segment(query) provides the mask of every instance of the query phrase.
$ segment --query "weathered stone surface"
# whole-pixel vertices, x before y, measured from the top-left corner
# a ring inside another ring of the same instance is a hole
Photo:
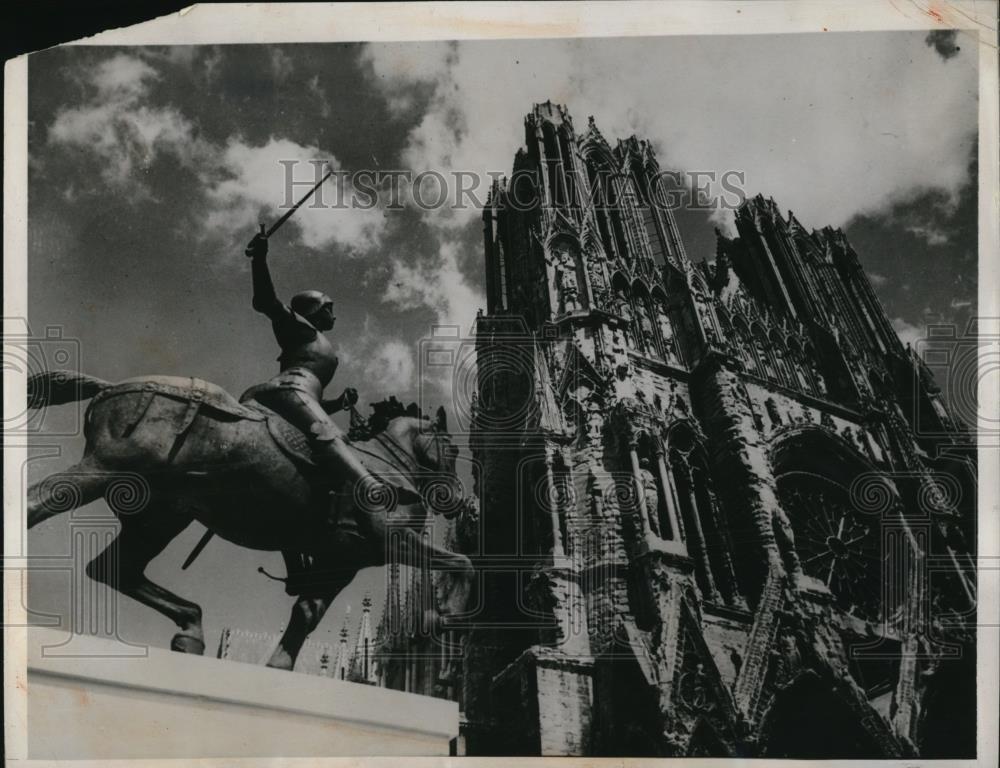
[[[748,200],[736,213],[736,238],[719,237],[717,253],[688,255],[656,177],[659,166],[648,143],[633,137],[611,147],[592,123],[579,135],[564,108],[544,103],[530,112],[516,169],[533,171],[538,206],[511,205],[511,189],[498,182],[485,212],[487,308],[478,333],[481,369],[505,348],[531,347],[526,370],[481,377],[480,416],[471,442],[478,467],[484,547],[524,560],[525,579],[490,577],[479,617],[491,627],[467,633],[464,690],[469,753],[837,757],[960,756],[975,748],[967,727],[953,744],[929,736],[923,701],[939,719],[973,713],[974,682],[965,665],[949,664],[947,647],[974,654],[973,617],[945,631],[929,612],[928,605],[970,605],[968,559],[973,492],[934,528],[917,514],[941,445],[975,458],[923,364],[898,338],[841,230],[807,231],[763,196]],[[521,417],[511,436],[488,427],[516,403],[520,381],[532,381],[539,410],[561,412],[560,429]],[[948,556],[957,551],[949,580],[921,576],[929,558]],[[933,436],[916,427],[916,408],[939,417]],[[974,471],[955,463],[952,478],[962,488],[974,488]],[[497,343],[496,327],[521,326],[520,337]],[[968,685],[944,684],[953,669]],[[528,477],[549,493],[523,487]]]

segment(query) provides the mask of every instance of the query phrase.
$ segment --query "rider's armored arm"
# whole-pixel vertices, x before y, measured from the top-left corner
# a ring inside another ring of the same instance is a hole
[[[253,293],[252,305],[255,310],[273,318],[277,314],[285,312],[285,307],[277,297],[266,260],[266,255],[253,256],[252,263],[252,271]]]
[[[251,266],[253,289],[252,307],[271,318],[276,338],[283,350],[311,339],[316,333],[314,328],[297,317],[294,312],[277,297],[266,260],[267,252],[267,239],[259,234],[251,242],[244,253],[253,260]]]

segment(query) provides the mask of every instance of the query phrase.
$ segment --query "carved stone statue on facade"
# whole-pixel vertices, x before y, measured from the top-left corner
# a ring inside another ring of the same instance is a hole
[[[678,362],[672,325],[666,313],[666,309],[662,304],[657,306],[657,320],[664,351],[665,358],[670,362]]]
[[[622,289],[619,287],[615,289],[614,300],[614,312],[625,321],[622,329],[623,339],[626,346],[634,346],[631,337],[632,315],[631,303]]]
[[[707,301],[701,296],[696,296],[696,311],[705,334],[707,342],[711,345],[719,345],[719,338],[712,317],[712,310]]]
[[[562,312],[573,312],[581,309],[577,269],[577,260],[569,249],[561,245],[556,251],[555,255],[560,307]]]
[[[815,361],[810,361],[810,365],[815,383],[818,391],[821,396],[825,396],[827,393],[827,388],[823,377]]]
[[[774,427],[779,427],[783,425],[783,420],[774,398],[770,397],[765,400],[765,406],[769,419]]]
[[[644,500],[650,526],[656,535],[661,535],[659,526],[660,520],[660,496],[658,483],[656,477],[652,471],[650,462],[648,458],[644,457],[640,459],[640,468],[639,472]]]
[[[647,355],[658,356],[655,331],[650,317],[648,308],[644,301],[638,300],[636,309],[643,345]]]
[[[612,379],[607,382],[612,387],[614,378],[620,381],[624,381],[628,377],[629,369],[627,328],[620,325],[612,328],[611,361],[613,363],[612,374]]]
[[[587,403],[587,427],[586,432],[588,441],[596,444],[600,444],[603,429],[604,417],[602,406],[596,399],[592,398]]]

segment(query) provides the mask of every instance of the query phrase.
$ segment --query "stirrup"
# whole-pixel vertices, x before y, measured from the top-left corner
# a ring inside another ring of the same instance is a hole
[[[301,574],[294,578],[291,576],[281,577],[273,575],[261,566],[259,566],[257,571],[270,579],[284,584],[284,590],[287,595],[292,596],[296,596],[300,595],[304,592],[307,585],[306,574]]]
[[[270,573],[262,566],[258,566],[257,571],[265,576],[270,579],[275,581],[287,584],[289,580],[288,576],[284,577],[276,576]]]

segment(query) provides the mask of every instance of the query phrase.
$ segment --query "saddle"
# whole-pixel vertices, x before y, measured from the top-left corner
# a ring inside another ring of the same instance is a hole
[[[140,401],[145,407],[138,416],[142,416],[156,395],[160,395],[191,404],[195,410],[202,405],[221,414],[254,420],[261,420],[261,416],[239,402],[223,388],[211,382],[194,377],[164,376],[149,376],[135,379],[127,379],[100,393],[94,398],[94,402],[110,397],[142,391],[146,396]]]
[[[312,474],[320,468],[313,458],[311,444],[308,436],[273,410],[253,399],[257,387],[250,388],[238,400],[220,386],[197,377],[148,376],[140,379],[126,380],[98,394],[93,402],[126,394],[141,393],[127,427],[127,431],[133,431],[154,408],[158,416],[172,419],[175,449],[203,408],[214,418],[225,420],[246,420],[265,423],[269,434],[276,446],[306,474]],[[413,490],[394,483],[404,499],[414,497]],[[173,402],[154,405],[159,397]],[[366,456],[360,454],[359,459],[368,467],[369,462]]]
[[[243,404],[263,416],[272,439],[282,452],[295,463],[306,470],[316,470],[318,466],[312,457],[312,451],[309,439],[304,432],[291,424],[276,412],[254,400],[249,400]]]
[[[122,395],[141,393],[129,422],[128,431],[135,429],[147,415],[159,396],[178,403],[184,403],[187,407],[179,410],[176,405],[168,409],[174,413],[174,434],[179,438],[184,435],[203,409],[214,417],[229,420],[246,420],[266,423],[269,434],[281,451],[295,463],[307,469],[316,469],[307,436],[275,412],[252,399],[246,399],[252,389],[239,401],[219,385],[196,377],[157,376],[126,380],[100,393],[94,398],[94,402]]]

